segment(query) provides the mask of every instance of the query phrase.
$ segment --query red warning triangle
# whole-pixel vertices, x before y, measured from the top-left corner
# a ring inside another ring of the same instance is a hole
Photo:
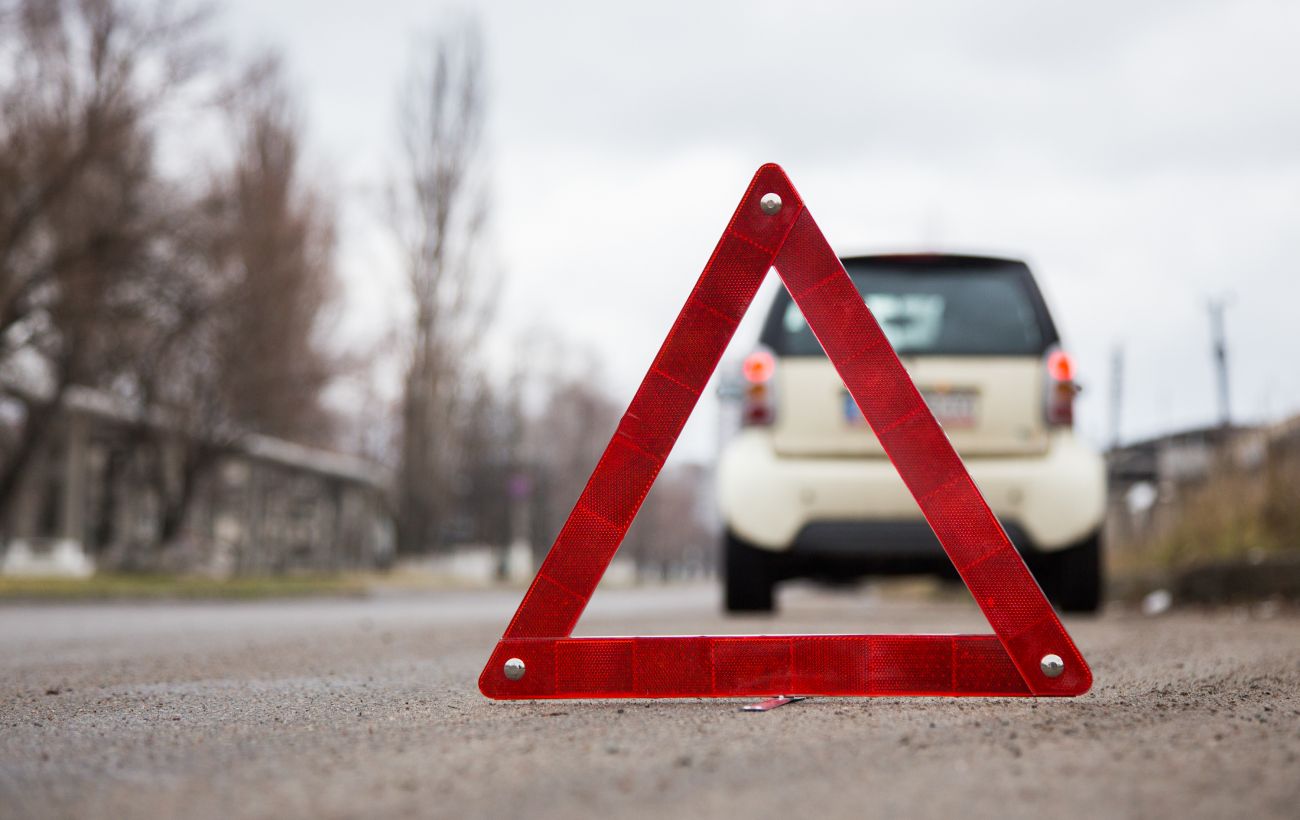
[[[963,465],[855,287],[782,169],[771,163],[759,169],[542,566],[478,681],[484,695],[495,699],[721,697],[782,694],[871,696],[890,695],[1075,696],[1091,687],[1090,670]],[[774,266],[992,627],[992,635],[868,635],[569,637],[765,276]]]

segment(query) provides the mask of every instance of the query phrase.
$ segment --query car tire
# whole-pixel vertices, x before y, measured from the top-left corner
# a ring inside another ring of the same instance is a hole
[[[775,611],[775,556],[748,543],[727,531],[724,536],[724,604],[726,612],[737,613],[769,613]]]
[[[1102,602],[1103,576],[1102,543],[1100,534],[1095,534],[1089,538],[1060,552],[1039,556],[1037,563],[1040,584],[1048,598],[1061,612],[1086,614],[1098,612]]]

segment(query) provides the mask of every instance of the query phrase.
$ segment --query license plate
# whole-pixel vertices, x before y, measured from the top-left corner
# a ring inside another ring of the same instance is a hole
[[[921,390],[922,396],[941,425],[950,429],[970,428],[975,426],[977,418],[978,391],[966,389],[951,389],[947,390]],[[846,390],[843,395],[845,420],[852,425],[860,425],[865,423],[862,414],[850,394]]]

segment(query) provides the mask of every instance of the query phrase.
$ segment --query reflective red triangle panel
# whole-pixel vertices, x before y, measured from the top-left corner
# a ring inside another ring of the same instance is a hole
[[[1074,696],[1088,691],[1092,673],[966,470],[858,292],[781,167],[769,164],[759,169],[637,391],[581,495],[479,679],[481,692],[496,699],[722,697],[789,695]],[[570,636],[763,279],[774,266],[994,631],[992,635],[839,635],[574,638]],[[780,196],[781,208],[770,214],[759,204],[768,193]],[[1044,671],[1044,658],[1053,654],[1064,661],[1054,677]]]

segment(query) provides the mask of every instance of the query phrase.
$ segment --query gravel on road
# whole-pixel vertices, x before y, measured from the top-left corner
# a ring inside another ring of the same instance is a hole
[[[477,693],[476,677],[519,597],[516,590],[334,600],[239,603],[0,605],[0,817],[623,817],[1295,817],[1300,800],[1300,616],[1268,607],[1142,616],[1120,613],[1066,623],[1095,670],[1095,688],[1079,699],[813,699],[764,713],[741,713],[739,700],[490,702]],[[923,604],[868,595],[792,590],[782,616],[766,620],[721,618],[712,587],[672,587],[658,590],[599,591],[579,634],[625,634],[988,631],[973,603]]]

